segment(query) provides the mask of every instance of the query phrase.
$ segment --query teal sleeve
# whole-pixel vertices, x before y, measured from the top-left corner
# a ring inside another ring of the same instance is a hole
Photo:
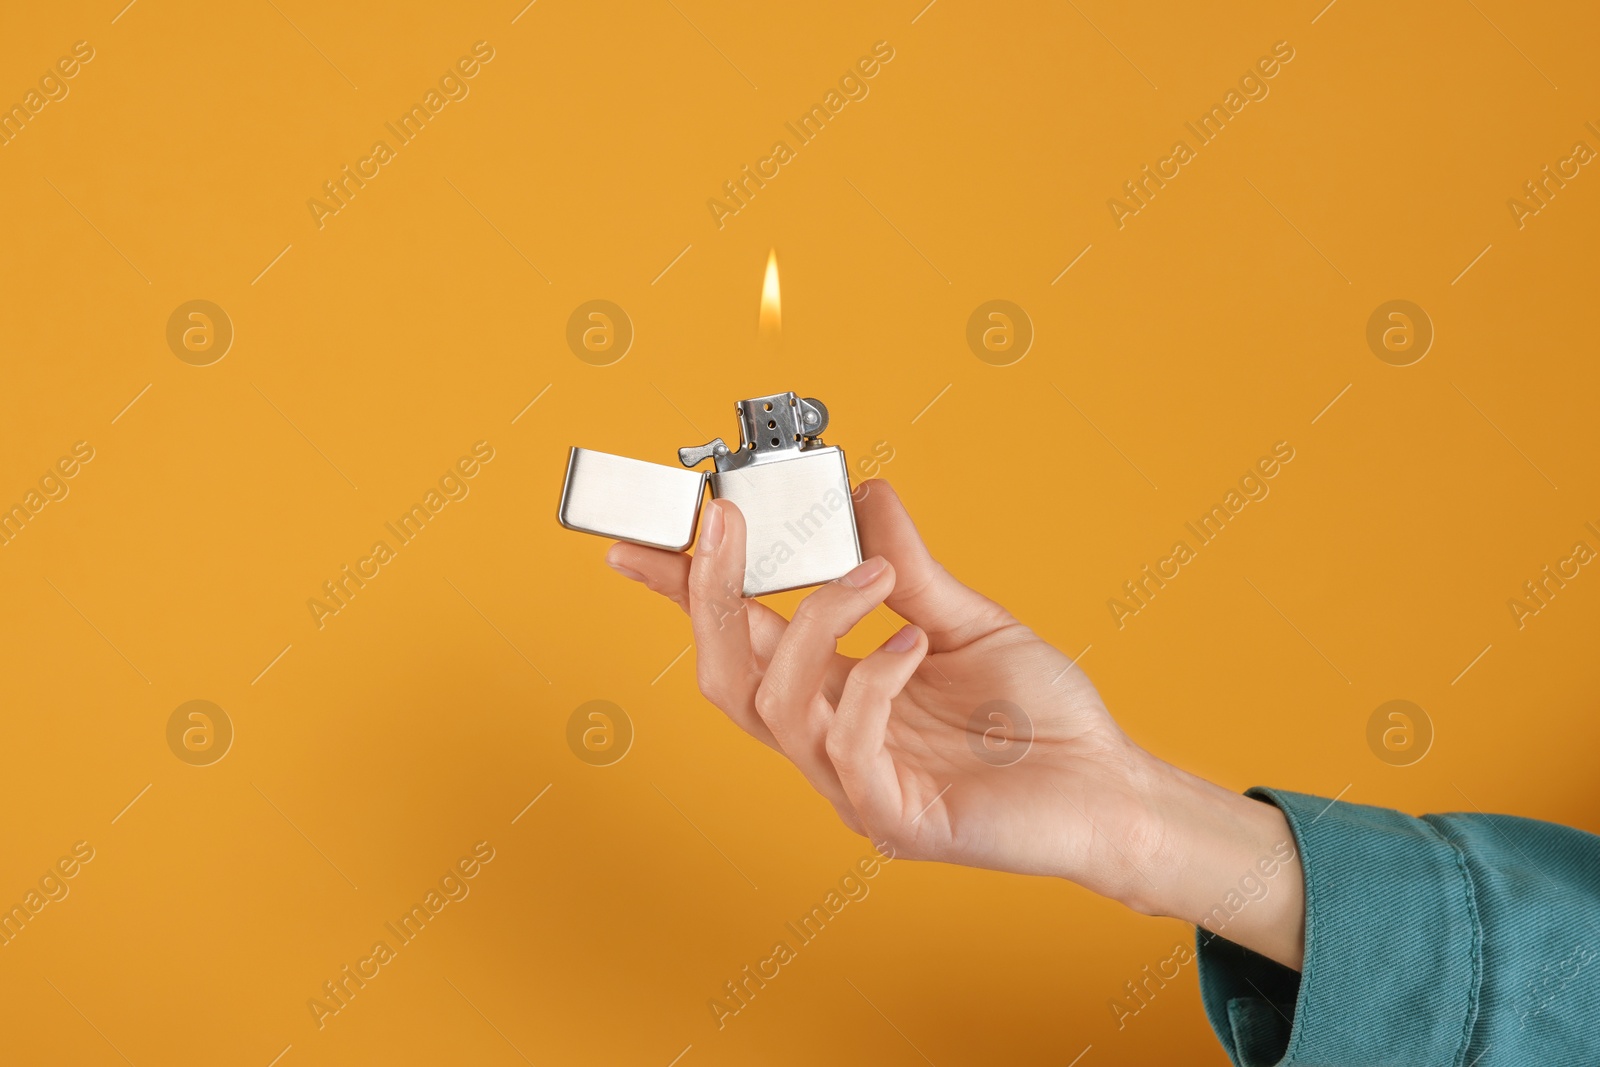
[[[1300,974],[1241,947],[1205,929],[1198,931],[1201,991],[1209,1022],[1238,1067],[1507,1067],[1511,1065],[1600,1064],[1600,838],[1571,828],[1508,816],[1456,813],[1415,818],[1399,812],[1269,789],[1252,789],[1250,796],[1278,806],[1288,818],[1303,865],[1306,901],[1305,959]],[[1248,896],[1238,896],[1217,915],[1249,906]],[[1250,879],[1246,884],[1258,894],[1271,880]]]

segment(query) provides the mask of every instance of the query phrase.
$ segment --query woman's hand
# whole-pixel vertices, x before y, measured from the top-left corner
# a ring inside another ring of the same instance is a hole
[[[1142,911],[1199,920],[1241,872],[1289,833],[1277,810],[1211,786],[1152,757],[1121,732],[1082,669],[992,601],[960,583],[931,557],[897,495],[885,482],[871,480],[854,493],[856,519],[866,563],[806,596],[790,621],[741,594],[745,565],[745,522],[727,500],[707,504],[695,556],[619,543],[607,554],[611,567],[679,603],[693,620],[700,690],[744,729],[789,757],[852,829],[906,857],[1067,878]],[[837,640],[884,604],[912,622],[859,662],[836,652]],[[1298,947],[1270,943],[1262,951],[1298,966]]]

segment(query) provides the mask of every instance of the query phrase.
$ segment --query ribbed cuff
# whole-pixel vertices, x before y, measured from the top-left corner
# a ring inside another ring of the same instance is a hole
[[[1408,1067],[1460,1064],[1471,1036],[1481,978],[1481,932],[1470,875],[1458,850],[1426,822],[1394,811],[1257,787],[1247,794],[1281,808],[1291,826],[1304,870],[1306,906],[1305,961],[1300,974],[1202,929],[1198,933],[1200,985],[1208,1020],[1238,1067],[1296,1067],[1362,1065]]]

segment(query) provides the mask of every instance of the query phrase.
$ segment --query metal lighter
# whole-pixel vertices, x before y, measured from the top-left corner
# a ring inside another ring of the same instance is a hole
[[[821,401],[786,392],[738,402],[741,445],[733,450],[719,437],[706,444],[678,449],[678,457],[685,470],[576,447],[571,448],[558,516],[565,528],[673,551],[683,551],[692,543],[707,480],[713,497],[736,503],[748,526],[743,596],[753,596],[819,584],[842,576],[862,561],[844,452],[821,439],[830,417]],[[714,461],[711,471],[693,469],[708,458]]]

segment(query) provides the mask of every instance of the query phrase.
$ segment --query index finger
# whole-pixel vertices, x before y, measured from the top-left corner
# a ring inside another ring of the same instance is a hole
[[[609,548],[606,558],[607,563],[626,577],[639,582],[677,604],[687,614],[690,610],[689,578],[693,559],[689,554],[620,542]],[[776,653],[790,624],[782,615],[755,599],[745,599],[744,606],[749,617],[752,646],[759,664],[765,667]],[[835,702],[856,659],[835,651],[831,653],[824,672],[824,690],[830,700]]]
[[[752,647],[749,602],[742,597],[746,526],[738,507],[723,499],[708,502],[689,576],[690,613],[697,650],[697,673],[702,693],[748,731],[758,736],[771,735],[754,708],[754,698],[763,674]]]
[[[690,554],[623,542],[611,546],[606,557],[607,563],[625,576],[640,582],[675,603],[688,615],[690,609],[689,580],[692,558]],[[779,645],[788,621],[767,606],[754,600],[745,602],[749,613],[753,646],[759,661],[768,660]]]

